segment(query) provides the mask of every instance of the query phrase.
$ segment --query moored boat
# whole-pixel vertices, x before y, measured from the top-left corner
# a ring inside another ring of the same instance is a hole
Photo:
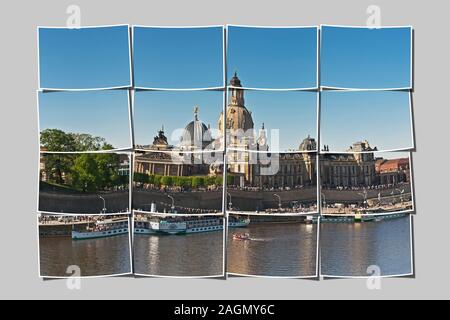
[[[156,234],[156,233],[173,235],[178,234],[184,234],[208,232],[219,231],[223,230],[223,217],[179,217],[173,216],[165,218],[154,217],[149,220],[143,221],[135,221],[134,228],[135,234]],[[244,219],[230,218],[228,225],[231,228],[239,228],[248,226],[250,222],[249,218]]]
[[[92,227],[90,224],[86,226],[86,229],[79,229],[77,230],[73,229],[71,233],[72,240],[80,240],[100,238],[106,237],[110,237],[120,235],[127,234],[129,231],[128,219],[122,219],[120,220],[110,220],[96,221]]]

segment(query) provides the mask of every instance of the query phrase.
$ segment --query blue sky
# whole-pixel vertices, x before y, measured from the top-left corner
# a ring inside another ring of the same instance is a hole
[[[213,91],[190,91],[186,92],[162,91],[151,91],[147,92],[139,91],[135,94],[134,120],[136,144],[141,145],[151,144],[158,131],[163,124],[170,144],[175,144],[179,141],[170,138],[172,133],[175,129],[182,129],[194,118],[193,111],[195,105],[200,106],[199,119],[217,130],[217,124],[223,104],[223,93]],[[297,149],[302,140],[309,135],[316,137],[317,107],[316,100],[318,95],[313,92],[278,92],[256,91],[246,91],[245,96],[247,108],[251,111],[255,127],[258,133],[263,121],[268,132],[269,145],[274,144],[270,139],[270,129],[280,129],[280,150]]]
[[[128,26],[116,26],[112,27],[101,27],[76,29],[54,28],[39,28],[39,52],[40,88],[68,89],[85,89],[130,86],[130,71],[128,31]]]
[[[105,91],[63,92],[49,92],[45,93],[39,92],[39,114],[40,130],[42,131],[48,128],[53,129],[59,129],[66,132],[81,133],[86,133],[96,136],[100,136],[104,138],[116,148],[131,148],[130,137],[128,99],[127,90],[108,90]]]
[[[263,88],[309,88],[317,86],[317,28],[267,28],[235,27],[229,26],[228,31],[228,50],[227,60],[228,78],[231,78],[236,69],[244,87]]]
[[[373,148],[378,146],[378,150],[388,150],[412,147],[411,124],[411,118],[409,100],[409,92],[397,91],[362,91],[344,92],[328,91],[322,92],[321,107],[321,147],[328,144],[330,151],[346,151],[353,142],[367,140]]]
[[[145,145],[152,144],[154,138],[163,125],[165,132],[170,144],[178,144],[179,140],[179,136],[172,138],[173,131],[177,129],[184,129],[186,125],[194,119],[194,106],[199,106],[199,119],[207,125],[210,124],[212,128],[217,128],[217,123],[221,112],[223,108],[223,92],[215,91],[138,91],[135,93],[134,106],[134,125],[135,143],[138,145]]]
[[[245,103],[248,110],[252,112],[252,116],[255,128],[258,132],[264,122],[267,133],[270,150],[277,151],[286,151],[290,149],[298,150],[300,143],[309,135],[317,140],[317,93],[313,92],[297,91],[287,91],[283,92],[277,91],[246,91],[245,96]],[[279,130],[279,148],[275,148],[276,142],[270,139],[272,129]]]
[[[383,28],[379,29],[336,27],[323,26],[322,30],[321,47],[321,85],[329,87],[373,89],[396,88],[410,88],[411,50],[411,28]]]
[[[408,158],[410,154],[409,152],[398,151],[396,152],[378,152],[373,155],[377,158],[379,158],[378,157],[386,159],[395,159],[404,158]]]
[[[219,87],[224,85],[223,64],[223,27],[193,28],[166,28],[134,27],[133,39],[134,53],[134,75],[136,87],[157,88],[196,88]]]

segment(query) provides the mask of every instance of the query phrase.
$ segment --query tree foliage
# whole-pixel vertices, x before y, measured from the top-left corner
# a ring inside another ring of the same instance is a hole
[[[40,137],[40,141],[41,147],[45,148],[48,151],[61,151],[65,152],[76,151],[92,151],[113,149],[112,145],[107,143],[105,139],[101,137],[93,136],[89,134],[79,133],[67,133],[61,130],[57,129],[46,129],[41,132]]]
[[[119,175],[120,158],[118,154],[104,153],[62,154],[51,153],[42,155],[43,168],[49,181],[58,184],[64,184],[85,192],[93,192],[110,189],[115,187],[128,185],[129,176]],[[95,137],[88,134],[80,134],[66,133],[58,129],[47,129],[41,132],[41,146],[49,151],[69,151],[108,150],[114,147],[109,144],[102,137]]]

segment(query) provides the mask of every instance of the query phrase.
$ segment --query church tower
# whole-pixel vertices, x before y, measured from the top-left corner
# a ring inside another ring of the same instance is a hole
[[[245,106],[244,90],[236,72],[230,81],[229,95],[230,95],[226,110],[226,120],[224,120],[223,111],[220,115],[218,122],[218,129],[222,131],[225,129],[230,132],[232,140],[228,141],[230,147],[241,147],[245,149],[254,144],[254,124],[251,113]]]

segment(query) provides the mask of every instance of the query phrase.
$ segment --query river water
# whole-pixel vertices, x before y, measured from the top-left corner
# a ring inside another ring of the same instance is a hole
[[[230,229],[230,236],[228,240],[228,272],[236,274],[260,276],[295,277],[312,277],[316,276],[317,238],[317,225],[313,225],[280,223],[261,223],[247,226],[249,228],[241,229]],[[252,241],[240,241],[231,239],[234,233],[249,233]]]
[[[122,235],[113,237],[74,241],[69,237],[40,237],[40,269],[41,276],[54,277],[64,277],[72,275],[66,272],[68,267],[72,265],[80,266],[81,276],[96,276],[120,274],[131,272],[130,257],[130,244],[128,235]]]
[[[320,236],[321,254],[321,271],[323,275],[336,276],[367,276],[367,268],[372,265],[378,265],[382,275],[403,275],[411,272],[410,221],[408,217],[388,221],[359,223],[322,223]],[[243,275],[286,277],[315,277],[317,265],[317,225],[278,223],[251,224],[246,228],[229,229],[227,265],[229,273]],[[224,276],[223,232],[211,232],[185,235],[136,235],[134,242],[134,268],[136,274],[146,275],[183,277]],[[94,276],[120,274],[130,272],[130,257],[128,235],[88,240],[72,241],[70,237],[40,237],[40,260],[42,276],[68,276],[66,271],[69,265],[80,265],[82,276]],[[240,241],[231,239],[234,233],[249,233],[252,241]]]
[[[359,223],[354,224],[348,223],[335,224],[329,223],[325,223],[321,224],[321,270],[322,275],[339,276],[370,276],[367,272],[368,267],[374,265],[378,266],[380,271],[380,276],[402,275],[412,273],[411,260],[412,262],[411,250],[410,218],[407,216],[402,218],[377,222]]]
[[[224,270],[223,232],[211,232],[207,233],[202,233],[182,235],[136,235],[134,241],[134,266],[136,274],[148,275],[186,277],[223,276]]]

